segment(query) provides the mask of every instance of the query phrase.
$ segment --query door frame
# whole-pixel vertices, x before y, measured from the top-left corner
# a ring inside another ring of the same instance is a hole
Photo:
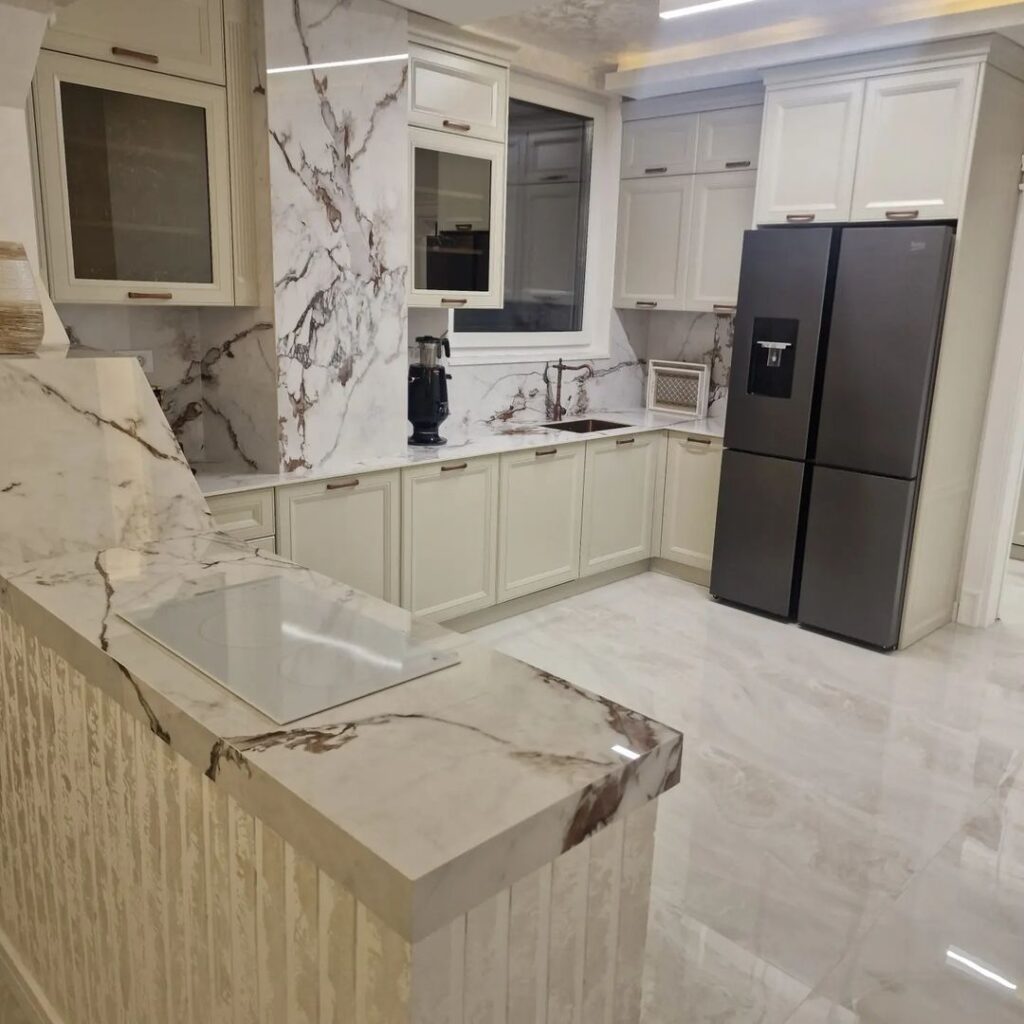
[[[969,626],[988,627],[998,620],[1024,472],[1024,201],[1019,201],[1009,271],[973,497],[960,588],[957,622]]]

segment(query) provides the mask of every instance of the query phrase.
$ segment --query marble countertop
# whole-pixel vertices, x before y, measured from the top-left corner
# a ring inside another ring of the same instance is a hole
[[[664,430],[721,438],[724,432],[724,419],[710,418],[696,420],[642,409],[592,412],[594,418],[624,423],[621,428],[583,434],[548,429],[538,424],[499,429],[434,448],[410,447],[394,455],[353,461],[348,464],[337,464],[329,471],[303,471],[287,474],[240,472],[235,468],[208,463],[192,465],[200,490],[208,497],[362,473],[373,472],[536,448],[552,444],[582,443],[588,440]]]
[[[191,762],[411,940],[423,937],[660,795],[679,780],[682,740],[680,733],[556,677],[475,644],[464,637],[209,529],[203,498],[164,433],[166,423],[134,360],[77,361],[0,366],[0,432],[25,437],[25,445],[8,447],[1,462],[24,507],[0,500],[0,526],[37,539],[34,561],[8,539],[0,563],[0,611],[11,616],[135,716],[174,753]],[[438,650],[457,652],[460,664],[282,727],[123,621],[118,613],[197,592],[270,578],[285,577],[319,593],[328,609],[341,603]],[[46,435],[54,421],[60,425],[59,442],[47,448],[30,434]],[[139,515],[126,517],[118,501],[126,491]],[[65,543],[61,528],[74,531],[74,544]],[[71,479],[79,489],[73,501],[67,492]],[[27,463],[45,455],[45,467]]]

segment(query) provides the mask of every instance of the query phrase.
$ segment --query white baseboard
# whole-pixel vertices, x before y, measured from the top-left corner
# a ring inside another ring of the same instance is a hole
[[[54,1008],[4,932],[0,929],[0,975],[14,992],[26,1016],[36,1024],[65,1024],[64,1018]]]

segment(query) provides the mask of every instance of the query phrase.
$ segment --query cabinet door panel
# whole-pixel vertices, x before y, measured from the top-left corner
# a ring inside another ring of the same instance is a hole
[[[697,176],[695,180],[690,244],[686,309],[692,311],[712,311],[719,307],[735,307],[737,301],[744,232],[752,227],[757,175],[752,170]]]
[[[280,553],[285,557],[372,596],[394,603],[399,599],[400,537],[399,514],[400,474],[396,471],[343,478],[331,481],[283,486],[277,490]]]
[[[656,308],[680,310],[685,308],[687,276],[687,261],[694,177],[690,175],[654,180],[629,180],[621,182],[618,233],[615,305],[621,307]]]
[[[628,178],[657,177],[693,173],[696,165],[698,114],[683,115],[625,122],[623,129],[621,177]]]
[[[653,545],[653,506],[663,441],[661,434],[644,434],[631,437],[602,439],[588,442],[581,556],[581,575],[586,576],[644,560],[651,556]]]
[[[74,4],[60,9],[54,25],[46,33],[44,46],[50,49],[220,84],[225,82],[222,9],[221,0],[77,0]]]
[[[711,569],[722,460],[722,446],[714,440],[669,433],[668,447],[661,557],[704,571]]]
[[[402,605],[417,614],[441,620],[491,606],[495,603],[498,506],[498,457],[491,456],[458,463],[418,467],[404,471],[402,487]]]
[[[979,67],[973,66],[886,76],[868,81],[852,213],[854,220],[913,219],[953,219],[960,213],[967,174],[978,87]]]
[[[206,500],[218,529],[239,539],[252,540],[267,537],[275,532],[274,493],[272,489],[264,489],[211,496]]]
[[[580,540],[586,445],[571,444],[505,455],[501,459],[501,507],[499,521],[498,573],[498,601],[504,601],[576,579],[579,574]]]
[[[507,105],[508,71],[503,67],[428,48],[416,48],[410,59],[409,94],[409,120],[410,124],[459,135],[504,142],[507,134]]]
[[[751,106],[706,112],[699,115],[699,127],[696,168],[697,173],[752,169],[757,167],[763,112],[763,106]]]
[[[763,224],[793,221],[844,221],[849,219],[852,197],[865,88],[863,80],[774,90],[766,98],[757,198],[757,222]]]

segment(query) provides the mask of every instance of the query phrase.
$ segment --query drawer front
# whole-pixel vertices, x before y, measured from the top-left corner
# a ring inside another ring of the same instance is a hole
[[[208,498],[208,504],[218,529],[239,539],[248,540],[258,540],[275,534],[274,491],[267,489],[212,496]]]
[[[414,51],[410,59],[409,124],[462,136],[505,142],[507,135],[508,73],[506,68],[423,47]]]

